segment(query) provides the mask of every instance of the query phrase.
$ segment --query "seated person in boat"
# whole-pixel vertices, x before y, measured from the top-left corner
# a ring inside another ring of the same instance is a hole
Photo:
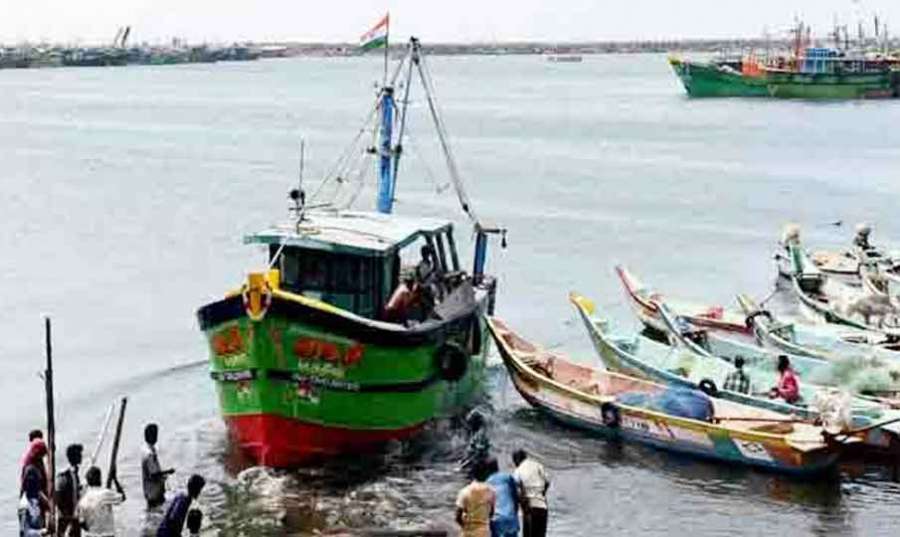
[[[778,356],[777,368],[779,375],[778,384],[770,392],[770,398],[780,398],[789,403],[793,404],[799,402],[800,397],[799,392],[799,382],[797,377],[790,364],[789,358],[785,355]]]
[[[865,223],[857,224],[856,231],[856,235],[853,241],[854,246],[863,251],[867,251],[872,249],[869,239],[871,232],[871,226]]]
[[[416,276],[420,282],[430,282],[436,274],[435,251],[430,245],[423,245],[420,250],[421,258],[415,269],[416,272]]]
[[[691,322],[683,317],[677,317],[676,321],[682,336],[698,345],[705,348],[707,343],[705,330],[696,328]]]
[[[724,390],[745,394],[750,394],[750,380],[743,368],[745,361],[742,356],[737,356],[734,361],[735,369],[727,375],[723,386]]]
[[[422,288],[413,274],[407,274],[392,294],[388,302],[384,307],[383,318],[386,321],[399,324],[405,324],[411,320],[421,320],[422,304]]]

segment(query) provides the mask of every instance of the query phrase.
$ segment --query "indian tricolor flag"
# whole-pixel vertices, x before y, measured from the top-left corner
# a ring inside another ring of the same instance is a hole
[[[360,48],[365,51],[373,49],[387,45],[389,25],[389,14],[386,14],[378,23],[367,32],[360,37]]]

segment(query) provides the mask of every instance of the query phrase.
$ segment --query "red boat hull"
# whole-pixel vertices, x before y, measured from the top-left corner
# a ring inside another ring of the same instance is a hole
[[[285,468],[299,466],[315,461],[343,454],[376,451],[389,441],[407,439],[421,430],[424,424],[398,430],[359,430],[319,425],[272,415],[252,415],[230,416],[225,418],[232,439],[240,446],[241,450],[257,464],[270,467]]]

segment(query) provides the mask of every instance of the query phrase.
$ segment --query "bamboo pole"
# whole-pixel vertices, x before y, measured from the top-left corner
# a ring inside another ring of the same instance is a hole
[[[57,532],[55,507],[55,477],[56,473],[55,454],[56,449],[55,436],[55,420],[54,397],[52,352],[51,329],[51,321],[49,317],[45,317],[45,340],[46,368],[44,374],[46,409],[48,444],[48,492],[49,507],[47,525],[50,534],[55,536]]]
[[[106,437],[115,407],[115,403],[110,405],[104,420],[93,451],[90,460],[90,466],[94,466],[101,450]]]
[[[107,488],[112,488],[113,484],[117,482],[117,459],[122,431],[126,407],[127,405],[127,397],[123,397],[121,401],[118,420],[110,457],[109,468],[107,475]]]
[[[813,423],[813,420],[798,418],[773,418],[751,417],[739,417],[714,417],[714,421],[718,422],[725,421],[763,422],[778,423]]]

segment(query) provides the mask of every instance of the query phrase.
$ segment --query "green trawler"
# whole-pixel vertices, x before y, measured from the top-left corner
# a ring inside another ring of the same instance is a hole
[[[858,71],[807,72],[782,69],[763,69],[750,73],[739,71],[729,65],[712,62],[694,62],[672,57],[669,62],[690,97],[769,97],[780,98],[825,99],[895,98],[900,96],[900,70],[887,66],[876,70]]]
[[[371,118],[377,119],[378,146],[370,147],[358,136],[347,155],[356,155],[318,187],[308,203],[302,187],[292,190],[294,220],[247,236],[245,242],[267,248],[265,267],[249,274],[243,286],[200,308],[197,318],[209,344],[211,374],[217,389],[220,408],[233,440],[259,465],[289,467],[328,457],[373,451],[390,441],[408,439],[433,420],[457,415],[476,403],[483,392],[488,344],[484,316],[493,312],[497,280],[485,272],[488,235],[502,230],[486,228],[476,217],[462,186],[433,96],[433,85],[418,41],[413,39],[393,79],[384,84]],[[391,214],[413,74],[419,75],[461,206],[474,225],[475,253],[471,272],[462,267],[450,221]],[[371,168],[359,164],[369,158],[376,160],[379,177],[376,212],[353,211],[332,199],[323,201],[320,193],[350,188],[352,171]],[[394,87],[404,88],[402,99],[394,100]]]
[[[670,55],[669,62],[690,97],[763,97],[809,99],[900,98],[900,60],[882,53],[866,52],[864,48],[849,53],[849,39],[845,38],[844,47],[840,46],[839,27],[835,29],[835,47],[812,46],[809,27],[800,23],[793,31],[795,39],[790,53],[774,54],[758,57],[752,53],[736,59],[713,61],[691,61]]]

